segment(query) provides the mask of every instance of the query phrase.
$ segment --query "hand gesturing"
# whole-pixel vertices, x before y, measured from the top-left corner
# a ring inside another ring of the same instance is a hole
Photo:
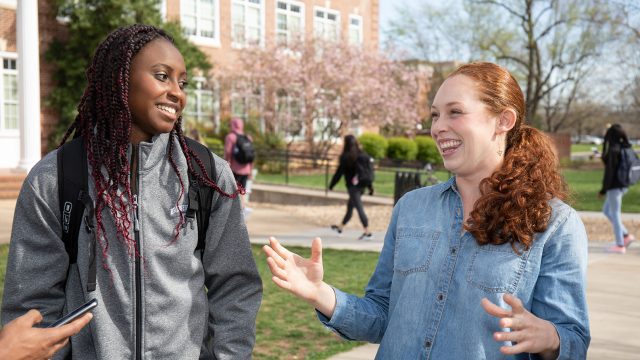
[[[284,248],[274,237],[269,238],[270,245],[265,245],[263,249],[267,256],[267,262],[273,275],[272,279],[276,285],[307,301],[315,301],[317,296],[317,291],[322,282],[323,276],[322,251],[321,239],[315,238],[312,242],[311,257],[306,259]]]
[[[524,308],[521,300],[510,294],[505,293],[503,298],[506,303],[511,306],[511,310],[504,309],[494,304],[486,298],[481,299],[481,305],[487,313],[500,319],[499,324],[500,328],[509,328],[511,332],[495,332],[493,337],[497,341],[501,342],[506,341],[510,341],[515,344],[511,346],[501,346],[500,351],[504,354],[509,355],[513,355],[521,353],[535,353],[539,354],[545,358],[556,358],[558,354],[560,341],[554,325],[550,322],[537,317]]]

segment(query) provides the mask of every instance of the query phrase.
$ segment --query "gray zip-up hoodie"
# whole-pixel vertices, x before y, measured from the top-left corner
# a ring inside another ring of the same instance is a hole
[[[92,298],[98,299],[99,305],[93,310],[94,318],[87,327],[71,339],[70,345],[55,355],[55,359],[63,359],[71,352],[73,359],[250,359],[255,339],[255,322],[262,296],[262,285],[252,253],[239,199],[230,199],[215,192],[203,257],[196,249],[198,239],[197,224],[185,227],[174,242],[174,231],[180,217],[177,204],[181,188],[176,174],[167,157],[168,133],[154,137],[152,143],[139,143],[138,194],[139,242],[142,259],[137,273],[134,258],[123,243],[116,238],[115,226],[109,209],[104,209],[102,216],[108,248],[104,259],[100,243],[95,248],[97,265],[97,289],[87,294],[88,247],[90,236],[82,223],[79,233],[77,263],[71,266],[61,238],[61,226],[57,184],[56,151],[51,152],[32,169],[24,183],[18,199],[14,217],[2,308],[2,324],[6,323],[34,308],[42,313],[46,325]],[[235,182],[227,163],[216,156],[216,182],[227,194],[236,190]],[[186,210],[188,179],[186,161],[175,138],[174,156],[186,190],[180,203]],[[90,193],[95,200],[93,180],[89,178]],[[136,355],[136,342],[140,346],[140,354]]]

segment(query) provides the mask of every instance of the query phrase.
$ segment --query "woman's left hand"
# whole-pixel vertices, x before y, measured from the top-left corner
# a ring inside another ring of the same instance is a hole
[[[501,346],[500,351],[506,355],[513,355],[521,353],[530,353],[539,354],[544,358],[557,358],[559,352],[560,340],[555,327],[551,322],[537,317],[524,308],[521,300],[511,294],[505,293],[503,298],[506,303],[511,306],[510,310],[504,309],[496,305],[484,297],[481,301],[481,305],[487,313],[500,319],[499,324],[501,328],[509,328],[511,332],[495,332],[493,336],[495,340],[500,342],[509,341],[515,344],[511,346]]]

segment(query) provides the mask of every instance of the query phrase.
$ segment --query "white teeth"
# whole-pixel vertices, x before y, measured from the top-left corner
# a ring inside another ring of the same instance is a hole
[[[440,143],[440,147],[442,151],[450,149],[448,148],[453,148],[459,146],[462,142],[458,140],[448,140]]]
[[[157,108],[163,111],[171,114],[174,115],[176,114],[176,109],[174,109],[174,108],[161,105],[156,105]]]

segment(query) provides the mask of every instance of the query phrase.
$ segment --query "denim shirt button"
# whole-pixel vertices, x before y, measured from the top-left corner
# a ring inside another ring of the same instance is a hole
[[[444,299],[444,295],[441,293],[440,292],[437,296],[437,298],[440,302],[441,301]]]
[[[430,348],[432,344],[431,341],[427,340],[426,340],[424,344],[424,345],[426,348]]]
[[[456,254],[457,250],[456,248],[451,248],[451,254],[454,255]]]

